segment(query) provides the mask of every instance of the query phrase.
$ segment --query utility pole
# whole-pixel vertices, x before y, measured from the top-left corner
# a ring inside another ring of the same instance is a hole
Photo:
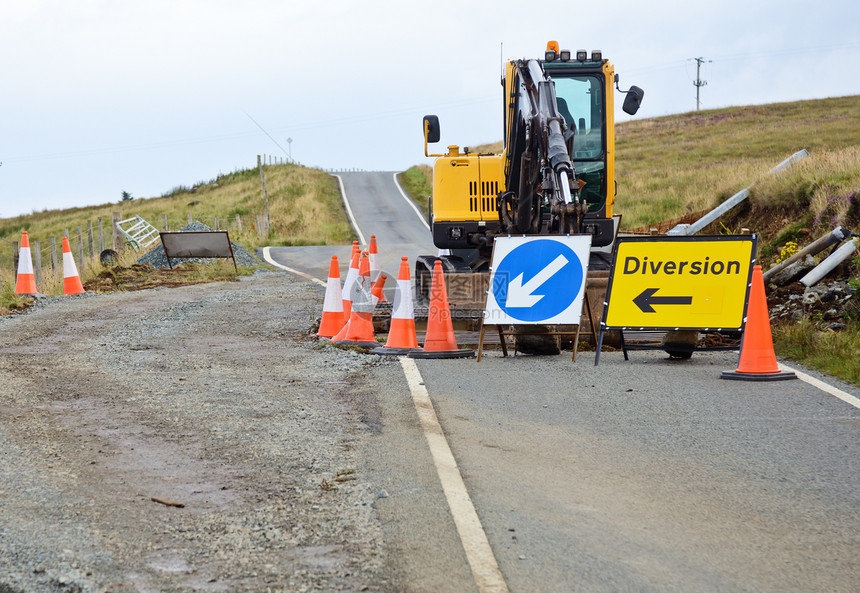
[[[700,88],[707,85],[707,81],[701,79],[700,70],[701,72],[701,65],[706,62],[703,57],[691,58],[697,62],[697,77],[693,84],[697,87],[696,94],[696,102],[697,106],[696,110],[699,111],[700,109]],[[711,60],[707,60],[707,63],[711,63]]]

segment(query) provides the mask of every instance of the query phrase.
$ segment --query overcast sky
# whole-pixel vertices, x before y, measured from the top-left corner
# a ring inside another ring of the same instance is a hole
[[[711,108],[860,94],[860,4],[857,0],[676,2],[657,0],[540,3],[517,0],[439,0],[424,3],[354,0],[74,0],[2,0],[0,26],[0,218],[46,209],[118,202],[124,190],[136,197],[158,196],[178,185],[191,185],[255,163],[257,154],[288,156],[306,165],[332,169],[399,170],[424,162],[421,117],[432,112],[441,118],[442,144],[473,145],[501,140],[501,58],[540,57],[551,38],[567,49],[600,49],[615,65],[624,89],[635,83],[646,91],[638,119],[695,110],[696,57],[704,57],[702,108]]]

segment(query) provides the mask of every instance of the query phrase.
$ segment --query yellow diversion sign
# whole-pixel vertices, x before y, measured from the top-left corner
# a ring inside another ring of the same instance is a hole
[[[674,329],[739,330],[743,327],[748,292],[755,255],[756,235],[736,236],[668,237],[618,238],[605,304],[601,330],[610,329]]]

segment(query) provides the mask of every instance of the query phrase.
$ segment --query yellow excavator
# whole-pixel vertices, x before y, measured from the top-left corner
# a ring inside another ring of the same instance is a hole
[[[441,255],[419,256],[415,267],[420,297],[425,292],[435,260],[441,260],[446,274],[487,272],[493,238],[510,234],[522,235],[583,233],[592,235],[592,253],[589,269],[608,269],[619,220],[613,209],[616,190],[613,86],[618,89],[618,76],[600,51],[560,50],[557,42],[550,41],[542,59],[522,59],[507,61],[503,78],[504,146],[500,153],[474,153],[452,144],[444,154],[428,154],[428,144],[440,141],[439,117],[430,114],[423,119],[425,157],[437,157],[433,169],[433,188],[429,203],[429,219],[434,243]],[[634,85],[626,93],[622,110],[631,115],[637,112],[645,92]]]

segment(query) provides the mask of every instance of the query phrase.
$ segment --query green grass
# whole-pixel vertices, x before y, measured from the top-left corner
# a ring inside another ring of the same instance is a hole
[[[805,365],[816,369],[849,383],[860,386],[860,343],[860,321],[854,319],[848,323],[846,328],[839,331],[822,331],[816,323],[809,319],[804,319],[796,323],[781,325],[773,327],[774,349],[781,357],[798,361]]]
[[[427,216],[428,212],[428,199],[432,192],[432,168],[427,165],[416,165],[399,174],[398,180],[403,188],[423,211]]]
[[[791,197],[786,186],[794,186],[801,195],[821,188],[823,178],[846,191],[857,190],[857,148],[860,144],[860,96],[702,111],[621,123],[616,126],[616,167],[619,186],[615,210],[623,214],[623,228],[640,228],[669,219],[712,208],[741,189],[756,183],[750,202],[756,205]],[[800,173],[792,173],[792,181],[786,182],[786,175],[766,176],[768,171],[787,157],[804,147],[811,153],[813,165],[804,164]],[[780,194],[771,191],[772,184],[783,184]],[[816,168],[824,175],[812,174]]]
[[[10,282],[2,281],[0,284],[0,315],[7,314],[11,312],[22,310],[32,302],[33,298],[21,296],[14,293],[14,287]]]

